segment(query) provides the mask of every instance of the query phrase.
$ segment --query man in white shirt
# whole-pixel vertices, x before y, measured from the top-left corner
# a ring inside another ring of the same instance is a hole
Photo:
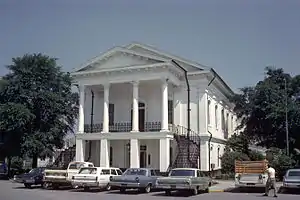
[[[268,177],[266,185],[265,192],[264,196],[268,196],[269,191],[270,189],[274,189],[274,197],[277,197],[276,186],[276,180],[275,176],[276,172],[274,168],[273,168],[269,165],[268,164],[268,169],[266,171],[268,175]]]

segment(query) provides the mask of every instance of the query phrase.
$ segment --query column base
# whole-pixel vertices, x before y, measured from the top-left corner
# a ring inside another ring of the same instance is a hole
[[[131,130],[130,132],[136,133],[137,132],[141,132],[138,130]]]
[[[99,133],[109,133],[109,131],[102,131]]]
[[[170,132],[170,130],[168,129],[161,129],[160,132]]]

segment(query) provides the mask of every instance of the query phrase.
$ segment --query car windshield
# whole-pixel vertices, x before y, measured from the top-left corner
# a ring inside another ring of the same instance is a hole
[[[32,169],[28,172],[31,174],[35,174],[39,172],[39,168],[35,168],[33,169]]]
[[[70,163],[69,169],[78,169],[84,166],[84,163],[72,163],[71,165]]]
[[[97,168],[81,168],[79,172],[79,174],[96,174],[97,172]]]
[[[299,176],[300,178],[300,171],[289,171],[288,174],[288,176]]]
[[[124,173],[124,175],[140,175],[145,176],[147,171],[142,169],[127,169]]]
[[[173,170],[170,172],[170,176],[195,176],[195,171],[193,170]]]

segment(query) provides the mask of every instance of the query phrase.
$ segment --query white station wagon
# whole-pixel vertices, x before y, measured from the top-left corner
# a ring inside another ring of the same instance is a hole
[[[72,177],[72,186],[75,188],[84,188],[84,190],[88,190],[91,188],[105,188],[108,192],[111,188],[111,185],[109,184],[111,175],[112,176],[118,176],[122,175],[122,171],[118,168],[114,168],[110,167],[109,168],[99,167],[84,167],[79,170],[78,174],[77,174]]]

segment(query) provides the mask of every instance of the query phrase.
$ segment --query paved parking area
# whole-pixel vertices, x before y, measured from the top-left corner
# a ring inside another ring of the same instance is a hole
[[[141,200],[139,199],[148,200],[154,200],[177,199],[197,199],[201,198],[201,200],[217,200],[215,199],[226,200],[238,199],[249,200],[260,200],[274,198],[272,197],[262,197],[261,194],[256,192],[242,193],[236,191],[234,192],[211,193],[205,194],[200,194],[196,196],[186,196],[178,194],[175,194],[170,197],[166,196],[162,192],[158,192],[146,194],[139,194],[133,191],[129,191],[129,192],[125,194],[121,194],[117,191],[106,192],[102,192],[97,190],[93,190],[88,192],[84,192],[80,190],[72,190],[68,189],[56,190],[45,190],[40,188],[26,189],[20,184],[13,183],[9,181],[0,181],[0,200],[69,200],[100,200]],[[298,200],[300,196],[299,194],[279,194],[279,197],[276,199],[285,200]]]

